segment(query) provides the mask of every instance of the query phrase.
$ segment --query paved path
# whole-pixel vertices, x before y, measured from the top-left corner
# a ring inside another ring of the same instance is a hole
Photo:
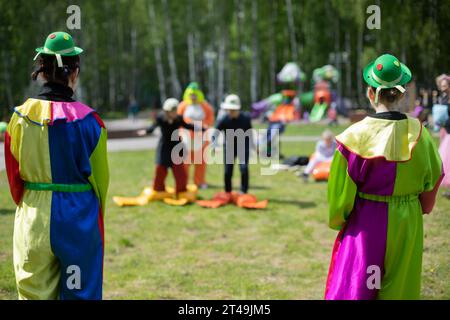
[[[151,150],[156,148],[159,137],[160,136],[154,135],[148,137],[138,138],[114,139],[108,140],[108,151],[111,152],[128,151],[132,151]],[[281,141],[284,142],[314,142],[319,140],[321,138],[318,136],[282,136]],[[0,142],[0,171],[5,170],[4,155],[4,146],[3,142]]]

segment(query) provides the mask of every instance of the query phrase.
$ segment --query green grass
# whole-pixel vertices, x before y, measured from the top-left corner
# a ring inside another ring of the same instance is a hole
[[[345,130],[348,125],[344,125],[340,124],[336,126],[329,126],[317,123],[310,124],[298,123],[291,123],[286,126],[286,130],[283,135],[292,136],[296,136],[300,135],[305,136],[320,136],[325,129],[331,130],[334,134],[338,134]],[[267,129],[268,125],[267,123],[258,123],[253,126],[257,129]]]
[[[106,236],[104,295],[105,299],[322,299],[330,256],[336,233],[327,227],[326,183],[312,183],[305,184],[290,172],[281,172],[273,176],[261,176],[258,165],[251,168],[251,192],[261,199],[269,198],[269,208],[263,211],[248,211],[232,206],[215,209],[203,209],[194,204],[183,207],[173,207],[160,203],[152,203],[146,207],[118,208],[109,199],[105,222]],[[422,289],[423,299],[450,299],[449,276],[449,220],[450,202],[440,196],[434,212],[425,218],[425,240]],[[153,176],[154,151],[110,153],[111,180],[110,195],[137,195],[143,187],[149,184]],[[16,299],[12,261],[12,239],[14,215],[14,206],[9,196],[5,174],[0,172],[0,299]],[[208,198],[221,189],[223,172],[221,165],[213,165],[208,168],[208,180],[214,187],[200,193],[203,198]],[[296,154],[300,148],[303,154],[309,154],[314,148],[314,143],[291,143],[285,142],[282,150],[287,156]],[[236,167],[234,185],[239,183],[239,175]],[[171,175],[167,184],[173,184]],[[313,128],[320,132],[323,128]]]

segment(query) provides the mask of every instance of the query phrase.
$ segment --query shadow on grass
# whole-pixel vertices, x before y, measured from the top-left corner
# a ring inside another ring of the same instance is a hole
[[[15,211],[17,210],[13,209],[4,209],[0,208],[0,215],[6,215],[15,214]]]
[[[286,199],[269,199],[269,203],[273,203],[285,205],[295,205],[300,207],[301,208],[312,208],[317,206],[315,202],[307,201],[302,201]]]
[[[209,184],[208,185],[208,189],[215,190],[223,191],[224,190],[224,186],[223,185]],[[250,188],[252,190],[266,190],[271,188],[267,186],[257,185],[251,185]],[[234,191],[238,191],[239,190],[239,186],[237,185],[235,186],[234,187]]]

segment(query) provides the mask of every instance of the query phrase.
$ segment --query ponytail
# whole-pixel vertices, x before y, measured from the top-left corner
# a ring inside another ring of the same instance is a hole
[[[81,68],[79,64],[80,60],[78,55],[74,56],[62,56],[63,68],[58,67],[56,57],[52,55],[41,54],[37,62],[38,67],[31,75],[31,80],[36,81],[41,72],[46,81],[51,82],[55,82],[60,83],[67,86],[69,82],[69,78],[72,73]]]

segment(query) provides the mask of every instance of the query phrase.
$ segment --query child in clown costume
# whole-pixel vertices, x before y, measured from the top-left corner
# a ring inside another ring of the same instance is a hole
[[[183,100],[178,107],[178,114],[182,116],[184,121],[189,124],[197,122],[206,129],[214,125],[214,110],[206,101],[202,92],[197,83],[193,82],[186,89],[183,95]],[[194,183],[200,188],[207,188],[206,178],[206,159],[204,159],[204,152],[208,145],[207,141],[203,139],[203,134],[200,130],[197,134],[193,130],[189,130],[189,135],[191,139],[188,148],[190,151],[186,159],[185,164],[186,173],[189,177],[189,165],[194,163]]]
[[[392,55],[384,54],[368,65],[364,70],[364,78],[368,86],[367,95],[376,113],[353,125],[336,137],[337,147],[332,164],[328,185],[329,221],[330,227],[340,231],[334,245],[325,293],[325,299],[420,299],[423,240],[423,215],[432,211],[439,186],[444,174],[438,151],[430,135],[417,119],[411,118],[395,110],[405,91],[404,86],[411,78],[411,71]]]
[[[79,55],[83,50],[75,46],[72,37],[64,32],[53,32],[47,38],[43,47],[37,49],[38,68],[32,75],[33,80],[39,79],[45,82],[39,95],[35,98],[29,98],[20,106],[16,108],[6,131],[5,152],[6,168],[12,197],[17,205],[14,230],[13,260],[19,299],[102,299],[103,258],[104,246],[103,219],[109,178],[106,148],[106,132],[103,122],[93,109],[72,99],[80,70]]]

